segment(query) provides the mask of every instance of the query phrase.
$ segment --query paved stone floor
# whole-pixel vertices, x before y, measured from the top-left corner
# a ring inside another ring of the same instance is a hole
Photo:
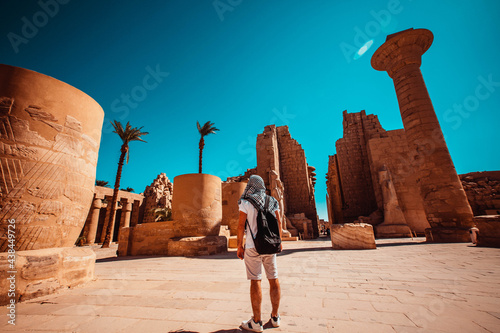
[[[328,240],[286,242],[284,252],[277,258],[283,295],[281,309],[282,327],[264,330],[273,332],[500,332],[500,249],[474,247],[470,244],[424,244],[422,238],[411,240],[379,240],[377,250],[333,251]],[[235,250],[223,255],[194,258],[172,257],[108,257],[113,251],[97,250],[96,280],[79,287],[18,304],[16,326],[7,325],[6,307],[0,308],[0,331],[33,332],[141,332],[240,332],[239,324],[250,317],[249,283],[245,279],[243,262],[236,258]],[[267,318],[270,312],[267,282],[263,282],[263,317]]]

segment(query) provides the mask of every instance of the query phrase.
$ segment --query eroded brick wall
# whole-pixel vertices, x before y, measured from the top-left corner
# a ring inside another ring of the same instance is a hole
[[[460,176],[461,181],[467,196],[467,198],[475,216],[482,215],[495,215],[500,213],[500,171],[491,171],[487,172],[474,172],[466,174]]]
[[[343,137],[336,142],[337,158],[344,205],[343,214],[343,223],[355,221],[359,216],[367,216],[377,209],[377,204],[373,186],[366,144],[367,140],[374,137],[379,137],[385,134],[385,130],[381,126],[376,115],[366,115],[364,111],[349,114],[345,110],[343,113],[343,126],[344,130]]]
[[[306,217],[312,221],[313,227],[314,237],[319,236],[314,190],[312,186],[304,151],[299,143],[290,136],[288,126],[276,127],[277,133],[277,137],[280,165],[280,177],[284,184],[285,190],[285,197],[287,210],[287,214],[304,213]]]

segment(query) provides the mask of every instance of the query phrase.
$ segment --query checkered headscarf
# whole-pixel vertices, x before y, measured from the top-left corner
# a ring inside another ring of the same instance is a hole
[[[260,176],[256,175],[251,175],[248,183],[243,193],[238,202],[240,204],[243,199],[248,201],[260,210],[264,210],[265,201],[266,195],[265,191],[266,191],[265,185],[263,180]],[[279,205],[276,199],[272,196],[268,196],[269,198],[268,211],[272,212],[279,209]]]

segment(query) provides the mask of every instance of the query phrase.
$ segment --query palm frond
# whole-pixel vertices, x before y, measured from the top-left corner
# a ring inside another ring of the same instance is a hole
[[[111,123],[115,130],[113,132],[117,134],[121,139],[123,143],[122,148],[126,150],[126,162],[128,165],[129,159],[129,151],[128,144],[133,141],[147,142],[140,137],[149,134],[149,132],[141,132],[143,127],[132,127],[128,121],[124,129],[122,125],[119,121],[113,120],[115,121]]]
[[[215,124],[209,121],[208,121],[201,127],[201,129],[199,124],[197,121],[198,130],[202,137],[205,136],[209,134],[215,134],[216,131],[220,131],[213,125]]]

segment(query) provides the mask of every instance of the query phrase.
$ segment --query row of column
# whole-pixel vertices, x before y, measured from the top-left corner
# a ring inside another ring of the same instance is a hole
[[[90,214],[91,215],[86,238],[87,239],[86,244],[90,245],[94,244],[97,233],[97,230],[99,223],[101,209],[103,208],[103,203],[102,201],[104,198],[95,197],[92,204]],[[115,234],[114,233],[114,229],[116,226],[115,220],[118,209],[118,202],[122,202],[121,211],[120,228],[127,227],[131,226],[131,221],[133,205],[133,202],[126,199],[117,202],[117,208],[115,211],[115,218],[113,218],[113,226],[111,231],[111,235]],[[103,230],[101,236],[100,242],[103,242],[105,236],[105,232],[111,211],[111,207],[108,205],[106,213],[105,222],[103,226]],[[136,220],[134,224],[138,224]]]

